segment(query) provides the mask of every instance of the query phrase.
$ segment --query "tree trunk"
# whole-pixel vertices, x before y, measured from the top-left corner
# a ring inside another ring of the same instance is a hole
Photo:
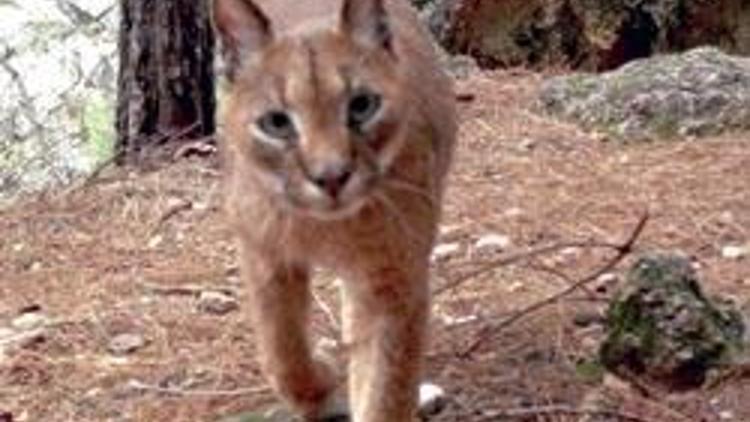
[[[140,165],[153,158],[163,158],[164,152],[172,153],[177,145],[214,134],[215,127],[215,101],[213,63],[214,41],[209,12],[209,0],[121,0],[121,19],[119,40],[120,60],[120,71],[118,84],[117,129],[116,155],[118,163]]]

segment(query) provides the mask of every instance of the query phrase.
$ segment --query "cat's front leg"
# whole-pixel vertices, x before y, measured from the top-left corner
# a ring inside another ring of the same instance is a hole
[[[259,358],[263,371],[274,389],[299,414],[307,420],[318,420],[339,411],[333,408],[337,401],[335,397],[336,378],[330,367],[314,358],[309,343],[306,326],[310,300],[308,269],[301,265],[281,263],[266,255],[245,247],[241,263],[243,277],[248,287]]]
[[[345,339],[350,347],[349,392],[354,422],[411,422],[415,416],[418,399],[418,386],[421,374],[423,349],[425,344],[429,302],[426,268],[411,270],[390,268],[377,270],[361,283],[349,284],[344,287]]]

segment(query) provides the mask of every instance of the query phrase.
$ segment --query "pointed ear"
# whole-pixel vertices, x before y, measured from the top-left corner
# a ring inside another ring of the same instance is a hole
[[[223,45],[225,54],[231,75],[244,57],[254,52],[259,51],[271,43],[274,38],[271,22],[258,6],[251,0],[213,0],[213,13],[214,23]]]
[[[392,35],[389,17],[385,9],[384,0],[344,0],[341,15],[341,28],[344,33],[366,46],[381,48],[392,50]]]

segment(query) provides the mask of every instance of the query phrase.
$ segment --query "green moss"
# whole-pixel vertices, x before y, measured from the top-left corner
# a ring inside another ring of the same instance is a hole
[[[83,137],[85,147],[87,151],[96,162],[104,162],[112,156],[114,149],[115,132],[114,125],[114,105],[112,101],[106,98],[100,93],[94,93],[85,104],[81,116],[81,126]]]
[[[575,372],[577,376],[585,382],[594,383],[598,383],[602,381],[603,376],[605,372],[605,368],[603,366],[599,361],[595,360],[583,360],[585,361],[578,362],[575,366]]]
[[[616,372],[624,368],[632,373],[643,374],[649,379],[662,382],[674,388],[690,388],[700,385],[705,379],[707,371],[720,365],[731,362],[743,348],[744,325],[741,316],[729,305],[717,300],[710,300],[703,293],[690,263],[683,258],[669,255],[658,255],[640,259],[629,273],[626,285],[613,301],[607,314],[608,335],[600,350],[600,360],[607,368]]]

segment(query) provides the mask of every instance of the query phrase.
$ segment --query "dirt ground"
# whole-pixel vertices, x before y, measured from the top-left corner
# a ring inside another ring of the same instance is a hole
[[[521,71],[475,75],[459,83],[459,92],[476,97],[461,104],[461,141],[449,191],[439,244],[455,250],[434,263],[434,320],[426,376],[447,390],[449,403],[433,421],[750,421],[750,378],[738,374],[699,391],[675,394],[644,386],[635,388],[591,366],[603,328],[600,318],[626,267],[637,253],[656,250],[680,251],[694,258],[708,291],[723,294],[750,308],[750,260],[722,258],[722,247],[750,243],[750,134],[744,133],[714,139],[630,145],[605,142],[567,125],[530,112],[542,76]],[[218,172],[214,166],[195,158],[146,175],[111,170],[87,185],[28,201],[0,212],[0,337],[26,336],[12,347],[0,348],[0,421],[215,421],[227,415],[276,405],[255,364],[252,327],[247,318],[245,294],[237,277],[233,246],[222,222]],[[527,314],[517,312],[596,272],[613,256],[613,250],[567,247],[473,273],[490,262],[548,244],[625,241],[646,210],[651,215],[631,254],[614,270],[558,300]],[[318,336],[337,339],[336,290],[328,275],[319,276],[313,330]],[[238,306],[224,313],[205,307],[199,296],[218,291]],[[477,248],[476,240],[489,235],[505,236],[510,243],[500,250]],[[131,351],[112,351],[124,339],[136,339]],[[28,321],[28,314],[46,316],[44,321]]]

